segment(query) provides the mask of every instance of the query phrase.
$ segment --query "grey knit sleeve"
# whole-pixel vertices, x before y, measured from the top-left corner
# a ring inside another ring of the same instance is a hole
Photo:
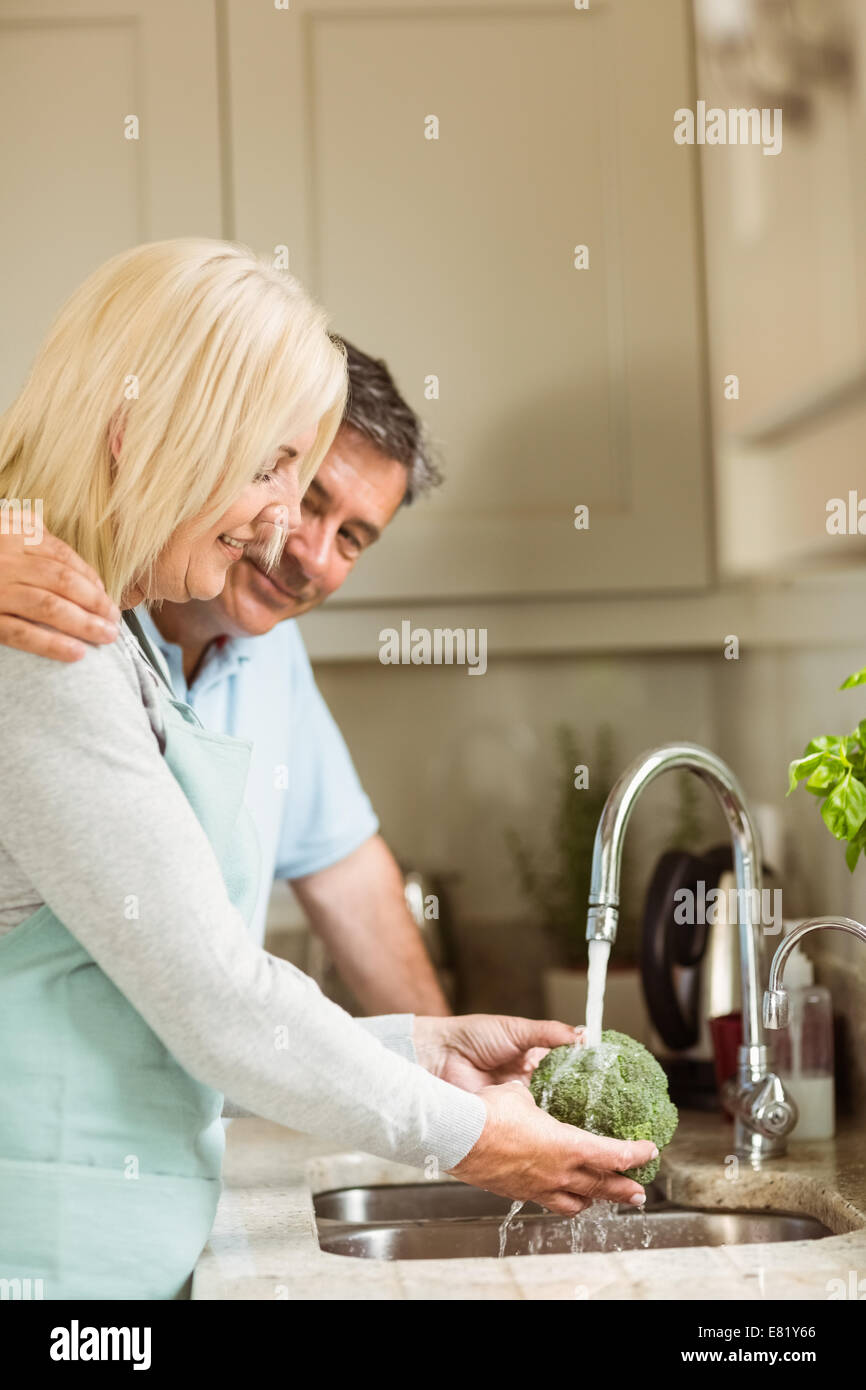
[[[0,647],[0,906],[10,907],[9,896],[23,881],[32,886],[27,903],[46,902],[188,1071],[253,1113],[376,1154],[421,1167],[432,1156],[448,1171],[474,1146],[486,1121],[482,1099],[453,1087],[391,1050],[329,999],[301,971],[255,947],[228,896],[213,850],[179,785],[164,762],[127,648],[119,642],[91,650],[77,663],[64,664]],[[139,907],[134,921],[125,910],[132,894]]]

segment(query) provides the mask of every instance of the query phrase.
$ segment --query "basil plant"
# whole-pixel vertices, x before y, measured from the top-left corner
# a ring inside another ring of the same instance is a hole
[[[802,756],[789,764],[789,796],[801,782],[809,792],[822,799],[821,816],[834,837],[846,843],[846,860],[849,870],[853,871],[862,852],[866,851],[866,718],[852,732],[844,736],[823,735],[811,740],[807,745]],[[839,689],[843,690],[866,684],[866,667],[847,678]]]

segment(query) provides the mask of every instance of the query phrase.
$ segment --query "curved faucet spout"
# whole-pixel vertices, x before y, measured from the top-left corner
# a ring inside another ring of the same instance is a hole
[[[679,768],[693,772],[712,788],[726,816],[733,846],[737,891],[742,997],[743,1041],[738,1054],[737,1079],[726,1084],[723,1097],[735,1120],[734,1146],[737,1153],[755,1159],[785,1153],[785,1137],[796,1123],[797,1111],[778,1077],[770,1071],[760,1012],[761,868],[758,838],[738,782],[726,764],[709,750],[692,743],[674,743],[658,747],[637,758],[623,773],[611,791],[601,816],[594,843],[586,938],[615,941],[619,914],[621,862],[625,832],[635,803],[646,786],[664,772]]]
[[[784,987],[783,981],[786,962],[800,941],[810,932],[821,929],[837,929],[853,934],[866,942],[866,927],[852,919],[844,917],[816,917],[801,922],[787,935],[777,948],[771,964],[768,985],[763,997],[763,1021],[765,1026],[771,1029],[780,1029],[787,1026],[789,1014],[789,997]]]
[[[619,914],[621,862],[625,833],[634,805],[646,786],[664,772],[681,768],[695,773],[713,790],[726,816],[733,844],[739,911],[741,973],[744,987],[743,1044],[750,1048],[762,1045],[763,1039],[759,1009],[759,952],[761,869],[757,836],[740,787],[733,773],[719,757],[701,746],[685,742],[662,745],[639,756],[625,770],[612,789],[601,815],[594,843],[586,934],[587,939],[615,940]]]

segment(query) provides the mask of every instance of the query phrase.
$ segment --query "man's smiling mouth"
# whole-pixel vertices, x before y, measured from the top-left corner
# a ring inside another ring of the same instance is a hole
[[[285,583],[273,573],[268,573],[252,555],[248,554],[245,557],[246,562],[252,566],[260,576],[268,582],[280,595],[297,602],[301,595],[287,587]]]

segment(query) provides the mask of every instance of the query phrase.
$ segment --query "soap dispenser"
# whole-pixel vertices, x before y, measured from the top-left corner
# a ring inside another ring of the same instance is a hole
[[[773,1040],[775,1068],[799,1109],[799,1118],[789,1137],[791,1141],[819,1140],[833,1137],[835,1130],[833,1026],[832,1002],[829,990],[814,983],[814,965],[796,946],[786,962],[785,987],[790,999],[788,1027],[780,1031]]]

